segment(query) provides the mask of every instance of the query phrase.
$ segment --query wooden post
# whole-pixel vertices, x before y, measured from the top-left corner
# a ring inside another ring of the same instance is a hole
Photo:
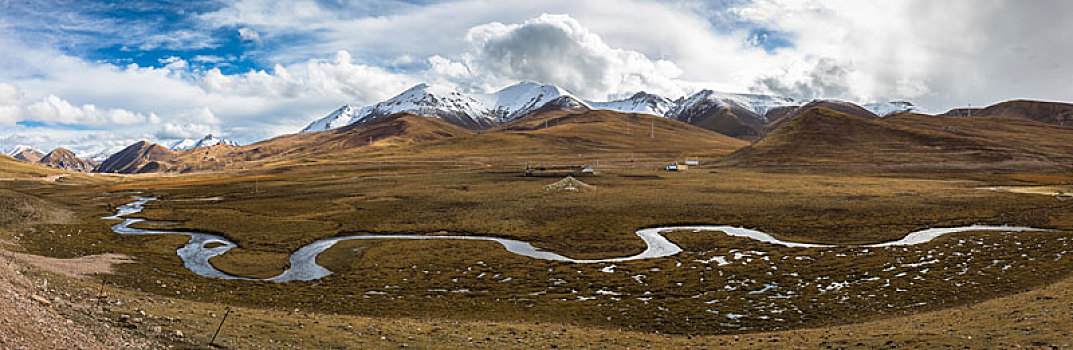
[[[106,296],[104,293],[105,281],[102,277],[101,279],[101,285],[98,295],[97,293],[98,306],[100,306]]]
[[[214,343],[224,324],[231,310],[229,307],[228,307],[220,323],[209,344],[211,346],[215,345]]]

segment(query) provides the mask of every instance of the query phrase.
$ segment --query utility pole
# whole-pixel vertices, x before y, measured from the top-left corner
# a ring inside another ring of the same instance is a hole
[[[259,177],[255,176],[255,194],[259,193]]]

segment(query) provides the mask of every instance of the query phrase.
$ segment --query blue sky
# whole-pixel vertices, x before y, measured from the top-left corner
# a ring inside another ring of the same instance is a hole
[[[0,149],[24,143],[45,149],[64,145],[83,155],[111,151],[142,139],[166,143],[211,132],[246,143],[294,131],[345,103],[363,105],[383,100],[421,81],[477,92],[488,92],[524,79],[556,84],[587,98],[599,100],[628,95],[641,89],[675,98],[706,88],[724,91],[777,94],[801,99],[832,98],[863,102],[907,100],[935,112],[969,104],[978,106],[1013,98],[1070,100],[1073,50],[1061,44],[1073,29],[1062,16],[1073,11],[1070,2],[981,0],[817,1],[765,0],[692,1],[678,0],[523,1],[519,0],[392,1],[242,0],[214,1],[0,1],[0,98]],[[504,61],[502,55],[525,57],[526,67]]]
[[[0,3],[0,9],[13,35],[24,42],[48,43],[65,54],[116,65],[136,64],[143,67],[162,67],[174,56],[190,62],[190,69],[197,70],[219,69],[224,75],[270,69],[276,64],[288,64],[298,60],[316,58],[316,55],[305,55],[278,60],[272,54],[297,46],[308,46],[320,43],[317,29],[305,30],[298,28],[285,32],[262,37],[253,30],[237,24],[216,25],[206,24],[202,16],[226,9],[227,3],[218,1],[17,1]],[[712,15],[705,17],[714,32],[748,31],[750,44],[761,47],[767,52],[793,46],[791,35],[728,15],[718,15],[728,7],[743,1],[698,2],[692,9]],[[326,11],[337,12],[351,18],[365,18],[387,16],[439,1],[369,1],[353,2],[317,1],[317,5]],[[377,62],[392,70],[400,71],[427,68],[422,65],[391,64],[391,57],[382,57],[373,52],[351,51],[355,55],[367,55],[366,59]]]

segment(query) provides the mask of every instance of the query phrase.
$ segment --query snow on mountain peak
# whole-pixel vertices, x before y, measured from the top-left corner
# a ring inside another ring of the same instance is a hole
[[[904,101],[891,101],[889,102],[885,102],[869,103],[861,105],[861,107],[881,117],[893,114],[905,112],[912,112],[916,110],[916,106],[910,102]]]
[[[604,109],[627,113],[644,113],[687,121],[707,113],[713,108],[726,108],[750,115],[755,114],[752,118],[763,121],[771,110],[781,107],[798,106],[802,103],[791,98],[758,94],[726,93],[705,89],[673,101],[667,98],[642,91],[635,93],[628,98],[604,102],[586,101],[558,86],[527,81],[514,84],[490,94],[472,94],[460,92],[452,87],[420,83],[387,100],[361,108],[345,105],[325,117],[311,123],[302,132],[329,130],[375,118],[401,112],[408,112],[428,117],[442,118],[450,122],[467,127],[483,128],[517,119],[540,109],[552,101],[557,101],[557,105],[593,109]],[[887,102],[868,104],[861,106],[880,116],[914,110],[914,106],[907,102]]]
[[[561,88],[556,86],[523,81],[490,94],[467,94],[448,87],[432,85],[424,83],[418,84],[385,101],[359,109],[354,109],[346,105],[325,117],[313,122],[301,132],[307,132],[328,130],[374,118],[402,112],[408,112],[428,117],[444,118],[457,124],[480,127],[493,125],[521,117],[562,96],[567,96],[583,106],[588,107],[585,102]]]
[[[336,128],[351,124],[357,121],[371,110],[371,106],[359,109],[345,103],[343,106],[330,113],[326,116],[313,122],[300,132],[309,132],[327,130]]]
[[[503,121],[507,121],[519,118],[562,96],[566,96],[577,101],[580,105],[588,107],[584,101],[563,89],[557,86],[530,82],[521,82],[502,89],[494,93],[481,96],[486,104],[492,107],[493,113]]]
[[[176,142],[171,145],[170,149],[178,151],[191,149],[201,147],[220,145],[226,145],[237,146],[238,143],[230,140],[214,137],[211,133],[200,139],[184,139]]]
[[[774,108],[786,106],[794,106],[800,104],[791,98],[768,95],[752,94],[725,93],[704,89],[688,97],[678,101],[674,107],[666,114],[671,117],[680,115],[689,114],[712,107],[737,107],[747,109],[762,117]]]
[[[46,153],[32,146],[19,144],[20,145],[15,145],[5,150],[4,154],[14,157],[20,153],[27,151],[32,152],[37,152],[42,154]]]
[[[638,113],[658,115],[663,116],[674,107],[674,102],[664,97],[640,91],[625,99],[603,102],[588,102],[593,108],[613,110],[626,113]]]

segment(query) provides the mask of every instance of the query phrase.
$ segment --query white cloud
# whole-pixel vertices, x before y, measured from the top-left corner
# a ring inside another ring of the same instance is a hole
[[[245,27],[238,29],[238,34],[242,40],[251,41],[255,42],[260,41],[260,36],[255,30]]]
[[[24,100],[18,88],[13,84],[0,83],[0,124],[13,125],[18,122],[25,121],[40,122],[48,124],[61,124],[99,126],[110,125],[129,125],[146,122],[151,119],[146,115],[119,108],[103,109],[91,104],[77,106],[65,100],[54,95],[49,95],[36,102]]]
[[[176,123],[168,122],[163,124],[160,130],[154,134],[157,138],[164,139],[175,139],[198,138],[202,137],[208,134],[220,134],[212,126],[204,124],[192,123]]]
[[[454,84],[483,93],[523,79],[558,84],[586,97],[598,99],[646,90],[676,97],[702,87],[733,92],[771,92],[803,98],[844,98],[862,101],[908,99],[935,111],[970,102],[977,106],[1012,98],[1068,100],[1073,93],[1073,51],[1065,43],[1073,25],[1062,16],[1073,11],[1073,3],[1058,1],[1021,2],[1003,1],[805,1],[663,2],[636,0],[576,1],[466,0],[417,6],[393,1],[346,2],[237,0],[218,11],[202,15],[192,29],[175,31],[171,38],[140,28],[130,47],[210,47],[219,43],[199,35],[221,29],[246,41],[259,41],[258,51],[241,54],[277,64],[270,69],[228,74],[217,69],[201,70],[204,63],[222,62],[224,58],[208,55],[168,58],[161,68],[122,66],[83,59],[59,51],[59,41],[46,41],[43,47],[24,43],[6,27],[0,27],[0,47],[18,54],[0,55],[0,127],[0,144],[6,135],[54,132],[73,142],[97,142],[84,132],[43,128],[6,127],[19,121],[70,122],[101,126],[124,136],[113,139],[161,138],[212,130],[246,142],[294,131],[342,103],[366,104],[382,100],[420,81]],[[764,28],[788,38],[792,45],[766,52],[747,28]],[[101,32],[116,24],[76,18],[64,24]],[[273,50],[273,39],[301,37]],[[726,25],[733,22],[749,23],[746,27]]]
[[[747,20],[761,23],[770,28],[794,34],[794,47],[776,53],[792,61],[775,67],[781,73],[762,75],[760,79],[775,79],[785,86],[808,80],[821,60],[834,60],[845,71],[844,83],[850,89],[842,97],[864,100],[909,99],[936,112],[970,103],[978,106],[1015,98],[1066,100],[1073,94],[1073,86],[1067,83],[1073,76],[1073,52],[1065,43],[1073,25],[1063,17],[1073,11],[1073,3],[1066,1],[1039,1],[1028,3],[1013,1],[934,1],[916,0],[872,2],[842,0],[838,1],[812,2],[773,0],[757,0],[731,10]]]
[[[76,106],[54,95],[50,95],[41,101],[25,106],[23,120],[40,122],[79,125],[128,125],[147,122],[148,118],[145,115],[118,108],[108,109],[101,109],[91,104]]]
[[[674,63],[664,60],[652,60],[639,52],[612,48],[597,35],[569,15],[551,15],[545,14],[520,24],[507,25],[499,23],[492,23],[475,27],[469,30],[466,38],[474,47],[474,51],[462,55],[472,71],[477,72],[474,83],[494,86],[521,80],[530,80],[558,85],[588,98],[605,98],[609,95],[619,95],[644,90],[675,96],[683,95],[683,90],[676,80],[683,72]]]
[[[224,57],[213,55],[196,55],[189,60],[202,63],[217,63],[225,61]]]

